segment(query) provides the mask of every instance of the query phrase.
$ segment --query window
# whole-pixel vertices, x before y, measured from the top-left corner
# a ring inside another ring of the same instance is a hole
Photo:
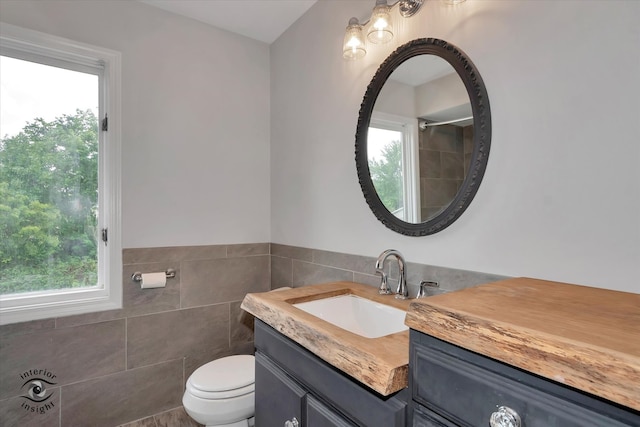
[[[120,57],[119,53],[4,24],[0,30],[0,324],[120,308],[122,302],[120,224],[120,172],[119,103]]]
[[[378,112],[373,113],[368,132],[367,149],[369,168],[372,180],[378,196],[389,212],[404,221],[413,223],[420,222],[420,204],[418,175],[416,163],[417,155],[417,120]]]

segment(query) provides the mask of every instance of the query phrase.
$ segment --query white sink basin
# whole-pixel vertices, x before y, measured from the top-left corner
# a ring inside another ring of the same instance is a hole
[[[293,306],[343,329],[367,338],[376,338],[402,331],[409,329],[404,323],[406,312],[396,308],[353,295],[349,294],[306,302],[293,304]]]

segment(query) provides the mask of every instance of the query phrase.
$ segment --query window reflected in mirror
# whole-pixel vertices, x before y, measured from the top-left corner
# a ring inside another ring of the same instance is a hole
[[[368,134],[369,146],[368,155],[370,172],[373,183],[378,195],[385,206],[392,214],[401,219],[405,220],[405,198],[403,192],[403,176],[407,175],[403,172],[404,166],[402,160],[402,143],[403,137],[401,131],[386,129],[370,126]]]
[[[470,101],[465,87],[460,77],[448,62],[436,55],[422,55],[408,60],[395,69],[381,90],[373,111],[367,138],[367,148],[371,178],[379,198],[390,213],[405,222],[420,223],[435,217],[449,206],[461,187],[469,167],[473,145],[473,122]]]

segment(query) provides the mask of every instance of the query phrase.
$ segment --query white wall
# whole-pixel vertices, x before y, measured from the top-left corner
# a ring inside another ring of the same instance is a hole
[[[382,88],[379,93],[375,103],[375,111],[377,112],[396,115],[415,119],[419,116],[416,113],[415,91],[414,87],[406,84],[391,80],[388,80]]]
[[[0,20],[123,52],[123,243],[125,247],[166,246],[269,241],[372,256],[391,246],[401,250],[409,261],[515,276],[523,275],[640,293],[640,126],[640,29],[640,1],[469,0],[456,8],[429,0],[415,17],[398,22],[399,37],[389,46],[373,47],[362,61],[351,63],[341,59],[341,44],[348,17],[368,18],[373,1],[321,0],[270,48],[266,45],[131,1],[1,1]],[[400,44],[417,37],[439,37],[458,46],[468,54],[482,74],[490,97],[493,122],[493,140],[486,176],[472,205],[454,225],[435,235],[412,239],[383,228],[370,211],[358,185],[354,157],[354,136],[359,107],[368,82],[384,58]]]
[[[124,247],[142,247],[260,242],[270,241],[269,191],[269,46],[240,36],[133,1],[1,1],[0,18],[5,22],[122,52],[122,239]]]
[[[527,276],[640,293],[640,114],[640,1],[538,1],[471,0],[454,7],[428,0],[417,15],[400,23],[402,33],[391,46],[373,47],[362,61],[350,63],[341,59],[341,43],[348,18],[368,18],[373,1],[320,1],[271,46],[271,194],[273,242],[372,256],[391,246],[401,251],[409,261],[514,276]],[[357,180],[354,156],[354,136],[360,103],[368,83],[381,61],[400,44],[418,37],[438,37],[456,45],[468,54],[479,70],[487,86],[492,111],[493,137],[487,172],[478,193],[470,207],[456,223],[438,234],[419,238],[396,235],[377,221],[367,206]]]
[[[419,86],[415,89],[416,109],[420,117],[435,117],[443,121],[451,118],[455,119],[465,117],[464,113],[459,111],[468,111],[468,116],[472,116],[469,96],[463,82],[459,76],[455,72]],[[444,115],[442,119],[440,118],[443,112],[455,115],[451,116]]]

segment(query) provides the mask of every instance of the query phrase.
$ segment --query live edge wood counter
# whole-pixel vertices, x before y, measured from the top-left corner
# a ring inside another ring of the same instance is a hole
[[[360,296],[407,311],[410,301],[397,300],[391,295],[378,295],[377,288],[351,282],[334,282],[271,292],[247,294],[240,307],[324,360],[385,397],[408,386],[408,360],[409,334],[408,330],[378,338],[367,338],[351,333],[295,307],[292,304],[346,294]]]
[[[633,409],[640,410],[640,295],[630,293],[524,278],[514,278],[412,302],[405,322],[409,327],[443,340],[552,380],[573,387]]]

